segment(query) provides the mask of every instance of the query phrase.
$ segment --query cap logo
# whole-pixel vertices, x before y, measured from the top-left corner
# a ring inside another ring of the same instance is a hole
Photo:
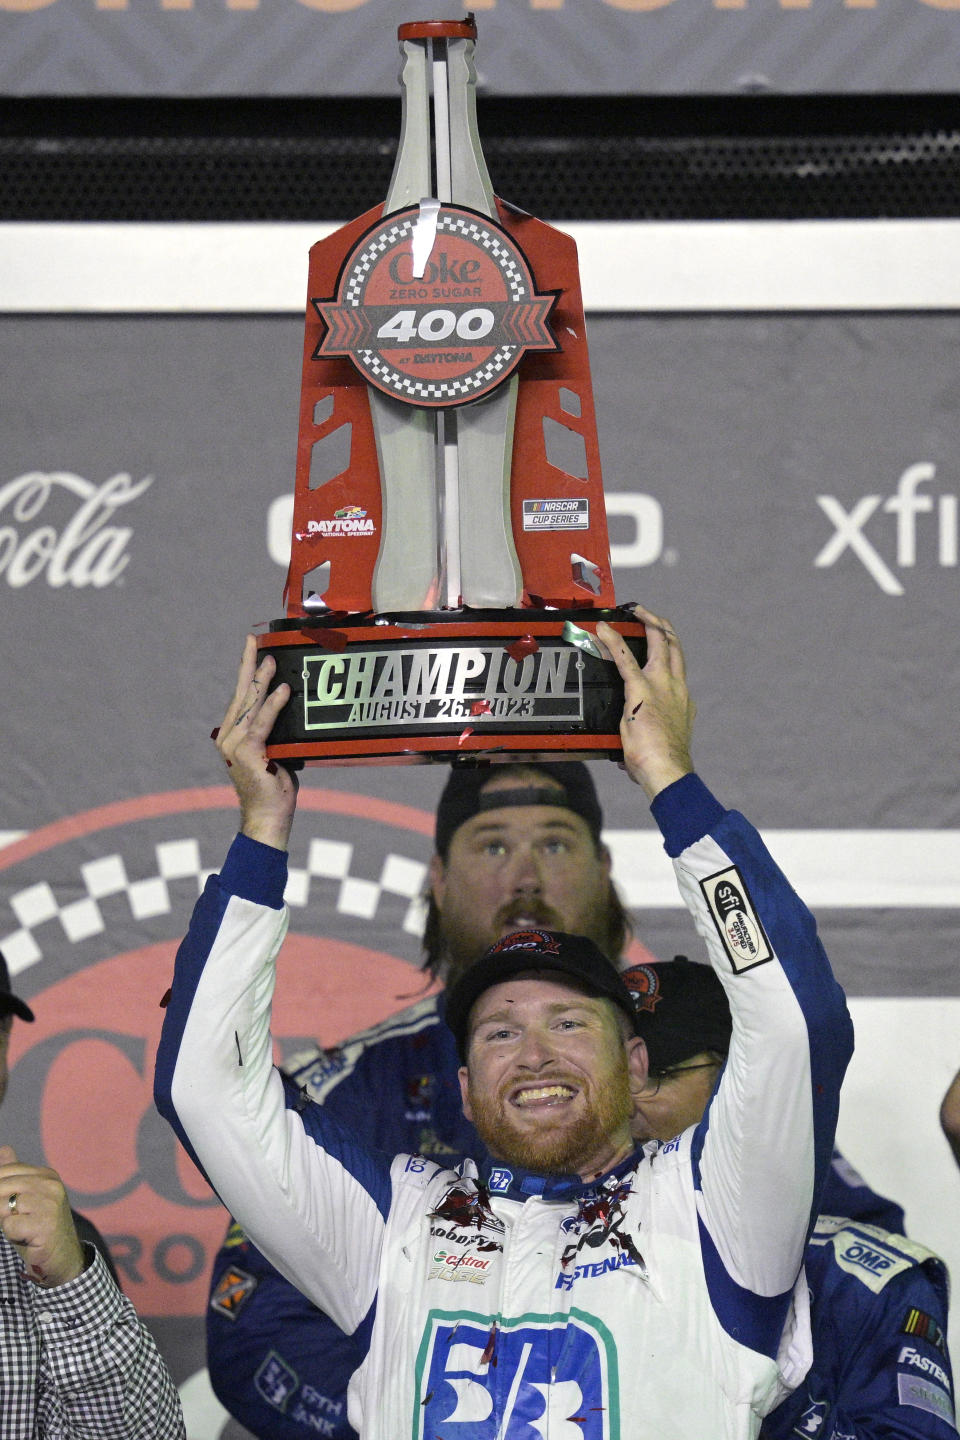
[[[555,955],[560,955],[560,945],[555,935],[541,930],[526,930],[513,933],[493,945],[488,953],[492,955],[525,950],[543,952]]]
[[[639,964],[621,973],[621,979],[630,993],[635,1007],[638,1011],[652,1013],[662,998],[659,974],[651,966]]]

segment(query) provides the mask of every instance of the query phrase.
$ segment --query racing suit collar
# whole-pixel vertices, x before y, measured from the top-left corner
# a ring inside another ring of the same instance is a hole
[[[491,1195],[505,1196],[522,1202],[532,1197],[538,1197],[547,1200],[563,1200],[576,1199],[600,1189],[635,1168],[643,1156],[643,1146],[639,1145],[609,1171],[593,1180],[585,1181],[577,1174],[563,1175],[546,1175],[514,1166],[510,1166],[488,1157],[479,1164],[478,1175],[480,1182]]]

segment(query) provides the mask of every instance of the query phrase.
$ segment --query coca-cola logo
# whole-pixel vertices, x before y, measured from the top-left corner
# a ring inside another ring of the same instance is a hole
[[[11,588],[20,589],[43,575],[50,587],[103,588],[115,582],[129,563],[127,548],[133,531],[127,526],[111,523],[116,513],[142,495],[152,483],[153,476],[134,481],[129,473],[118,473],[99,484],[68,471],[42,472],[33,470],[0,485],[0,573]]]
[[[107,1238],[127,1293],[144,1316],[200,1316],[205,1307],[211,1264],[225,1232],[226,1214],[157,1113],[151,1100],[154,1060],[163,1014],[159,1001],[170,982],[176,949],[207,871],[220,865],[234,827],[236,801],[229,786],[145,796],[69,817],[0,849],[0,943],[13,971],[14,988],[35,1009],[36,1023],[15,1022],[12,1036],[10,1089],[2,1114],[5,1140],[32,1162],[50,1164],[63,1176],[73,1202]],[[416,967],[420,949],[416,914],[430,850],[432,818],[424,812],[361,795],[303,788],[292,851],[292,919],[278,974],[273,1030],[282,1056],[317,1040],[328,1045],[383,1018],[426,991]]]

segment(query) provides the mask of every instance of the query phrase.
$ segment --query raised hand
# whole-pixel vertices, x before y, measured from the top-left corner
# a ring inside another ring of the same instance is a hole
[[[696,708],[687,689],[683,652],[678,639],[670,624],[637,604],[634,611],[646,626],[647,658],[642,669],[621,635],[606,622],[598,622],[596,634],[616,665],[624,684],[625,702],[620,727],[625,769],[652,799],[665,787],[694,769],[689,754]]]
[[[228,767],[230,778],[240,800],[242,834],[280,849],[286,849],[295,812],[298,787],[296,776],[267,758],[266,744],[277,717],[290,697],[290,686],[284,683],[268,694],[268,687],[275,670],[275,659],[268,655],[258,662],[256,638],[248,634],[238,674],[236,688],[221,725],[215,733],[217,747]]]

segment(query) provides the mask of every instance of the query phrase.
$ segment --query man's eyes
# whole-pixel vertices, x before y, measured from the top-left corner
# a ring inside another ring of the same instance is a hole
[[[566,855],[570,853],[573,847],[568,839],[563,837],[553,837],[537,842],[537,848],[547,855]],[[480,853],[487,856],[499,858],[505,856],[508,852],[508,844],[502,839],[492,839],[483,842],[480,848]]]

